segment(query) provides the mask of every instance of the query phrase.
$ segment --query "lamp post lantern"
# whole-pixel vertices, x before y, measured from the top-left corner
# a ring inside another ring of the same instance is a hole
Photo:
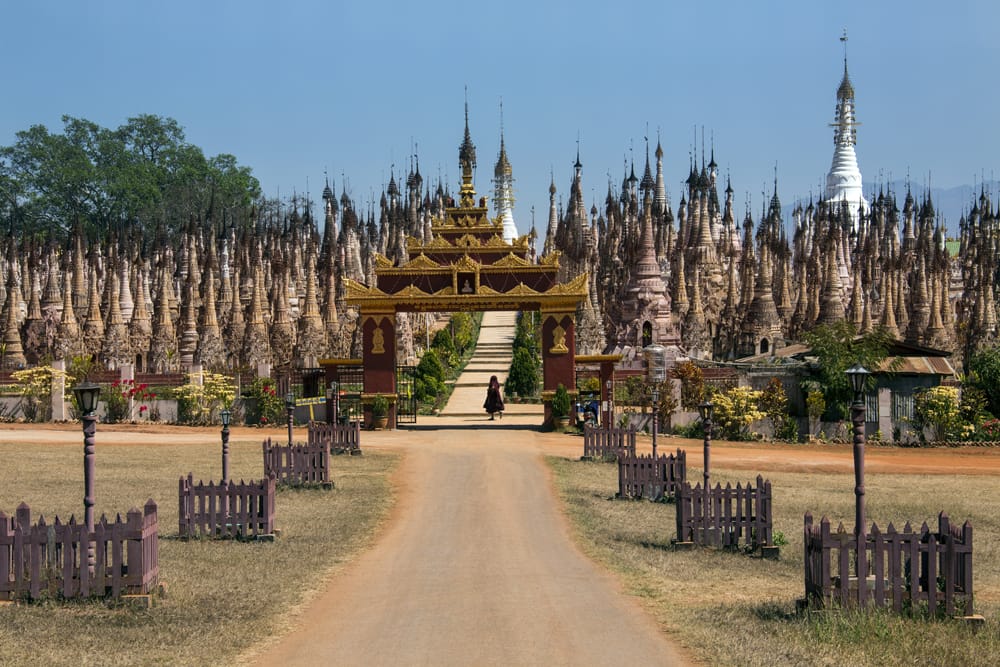
[[[222,484],[228,484],[229,480],[229,448],[231,413],[230,409],[222,409],[220,415],[222,426],[221,434],[222,450]]]
[[[89,536],[94,534],[94,513],[95,497],[94,488],[95,466],[95,440],[97,416],[96,412],[100,391],[100,385],[86,381],[72,389],[80,409],[84,441],[84,521]],[[88,554],[87,558],[88,572],[93,576],[96,560],[95,544],[88,538]]]
[[[294,392],[290,391],[286,393],[285,401],[287,417],[288,444],[293,445],[293,426],[295,402]]]
[[[710,449],[713,424],[714,404],[709,401],[705,401],[698,405],[699,414],[702,420],[704,434],[703,447],[704,487],[707,492],[709,486],[710,474]]]

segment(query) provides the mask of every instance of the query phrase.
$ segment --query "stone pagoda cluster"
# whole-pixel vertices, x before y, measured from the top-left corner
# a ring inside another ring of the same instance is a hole
[[[641,180],[630,166],[619,189],[610,184],[602,210],[585,204],[582,165],[578,154],[566,205],[557,205],[557,189],[553,180],[545,251],[559,250],[565,279],[589,275],[591,297],[577,312],[577,347],[579,354],[622,353],[627,361],[652,342],[689,357],[728,360],[771,354],[816,326],[849,319],[860,333],[881,326],[906,343],[958,353],[960,359],[997,339],[996,283],[1000,253],[1000,208],[983,192],[960,222],[960,242],[949,241],[929,194],[916,198],[908,187],[901,208],[894,192],[876,191],[869,202],[861,194],[861,177],[855,154],[854,90],[845,65],[844,75],[837,92],[834,157],[824,198],[794,208],[788,233],[775,179],[773,194],[755,222],[749,209],[737,220],[730,182],[721,193],[714,147],[707,158],[694,159],[674,214],[664,187],[662,147],[657,143],[653,169],[648,152]]]

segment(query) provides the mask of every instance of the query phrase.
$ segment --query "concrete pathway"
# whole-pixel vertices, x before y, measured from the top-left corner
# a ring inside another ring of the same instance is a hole
[[[516,312],[485,312],[477,344],[469,363],[456,381],[454,390],[448,402],[441,412],[441,418],[460,418],[467,421],[489,421],[483,406],[490,377],[495,374],[502,385],[506,380],[512,358],[512,342],[515,334]],[[537,417],[537,426],[543,422],[543,407],[539,404],[514,404],[507,401],[505,405],[504,417],[517,416],[528,416]],[[417,422],[432,425],[434,418],[421,417]]]
[[[302,611],[293,631],[256,658],[257,665],[684,665],[683,657],[633,599],[622,593],[616,581],[577,551],[556,500],[541,456],[548,434],[498,421],[472,426],[445,418],[441,428],[422,426],[383,436],[404,451],[398,500],[391,522],[377,544],[338,575],[322,593]]]

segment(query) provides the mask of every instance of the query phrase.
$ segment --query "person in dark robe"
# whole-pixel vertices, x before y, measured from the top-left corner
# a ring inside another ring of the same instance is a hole
[[[490,416],[490,420],[494,420],[495,415],[498,415],[501,420],[504,406],[500,384],[496,375],[493,375],[490,379],[486,399],[484,403],[484,407],[486,411]]]

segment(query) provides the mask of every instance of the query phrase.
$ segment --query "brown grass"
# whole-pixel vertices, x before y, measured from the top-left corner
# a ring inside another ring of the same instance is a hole
[[[1000,655],[1000,575],[998,553],[1000,522],[994,500],[1000,493],[1000,478],[982,476],[869,474],[866,480],[868,516],[883,528],[890,520],[899,528],[907,521],[936,525],[937,512],[945,509],[956,523],[969,519],[975,528],[974,545],[975,608],[988,619],[985,627],[976,634],[963,622],[913,619],[886,613],[860,614],[830,611],[800,616],[795,613],[795,600],[804,596],[802,522],[806,510],[853,526],[854,508],[853,476],[848,474],[767,473],[774,486],[775,531],[781,531],[789,543],[781,548],[781,560],[774,561],[708,549],[675,552],[670,545],[675,533],[675,507],[669,504],[614,500],[618,473],[614,464],[587,463],[549,457],[556,483],[583,550],[618,574],[631,594],[639,596],[663,628],[708,664],[772,665],[776,664],[951,665],[990,662]],[[756,477],[743,471],[713,470],[713,481],[746,481]],[[700,478],[700,470],[691,468],[691,478]]]
[[[230,662],[288,624],[290,610],[320,588],[323,581],[369,542],[393,503],[389,477],[399,458],[396,454],[368,452],[362,457],[335,457],[332,462],[335,490],[281,490],[277,498],[277,526],[283,533],[274,543],[243,543],[228,541],[182,541],[177,539],[177,478],[193,470],[195,478],[218,479],[221,466],[218,436],[206,435],[204,445],[160,445],[151,434],[147,446],[115,446],[102,448],[97,436],[96,510],[111,515],[142,504],[151,496],[158,504],[160,535],[160,580],[168,583],[168,595],[148,610],[96,602],[45,602],[0,606],[0,664],[35,665],[150,665],[218,663]],[[19,502],[28,502],[35,517],[82,515],[82,447],[41,444],[0,444],[5,469],[0,490],[0,509],[11,515]],[[232,443],[232,478],[259,478],[262,470],[260,443],[257,439]]]

